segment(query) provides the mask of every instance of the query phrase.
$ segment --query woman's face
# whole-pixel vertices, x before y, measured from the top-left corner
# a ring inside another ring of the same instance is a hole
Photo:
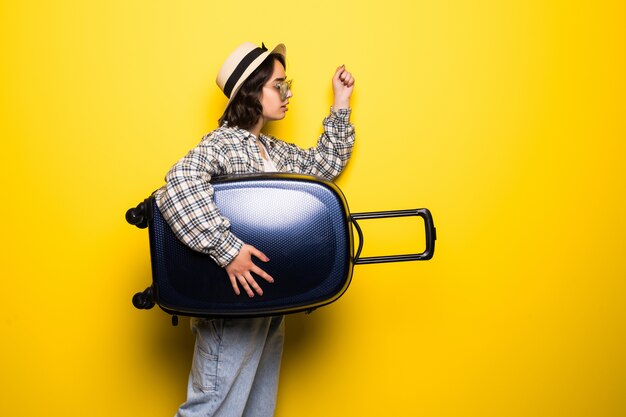
[[[292,97],[291,91],[289,90],[284,100],[281,98],[280,89],[280,84],[286,82],[285,68],[278,60],[274,60],[274,68],[272,76],[264,86],[261,92],[260,101],[263,108],[263,112],[262,115],[265,122],[284,119],[287,108],[289,98]]]

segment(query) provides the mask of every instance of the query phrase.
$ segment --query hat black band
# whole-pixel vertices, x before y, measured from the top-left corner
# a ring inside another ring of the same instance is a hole
[[[263,48],[257,47],[251,51],[242,59],[228,79],[224,87],[224,94],[229,98],[230,98],[232,90],[236,84],[239,79],[243,74],[250,64],[263,53],[267,51],[267,48]]]

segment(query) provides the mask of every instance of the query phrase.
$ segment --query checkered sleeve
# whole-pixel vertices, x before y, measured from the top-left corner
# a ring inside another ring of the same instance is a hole
[[[181,241],[194,250],[208,254],[219,265],[223,267],[227,265],[234,259],[241,249],[243,242],[231,233],[229,220],[221,216],[219,210],[213,202],[214,191],[210,181],[212,176],[223,172],[225,163],[225,157],[219,146],[209,138],[204,138],[201,143],[171,168],[166,177],[166,185],[157,191],[156,198],[157,204],[163,215],[175,234]]]
[[[315,147],[303,149],[291,144],[286,144],[286,148],[281,149],[282,153],[290,160],[294,172],[318,176],[327,179],[331,180],[338,176],[346,165],[351,155],[355,139],[355,131],[353,126],[350,122],[351,109],[342,109],[335,111],[331,109],[331,113],[323,121],[323,132],[320,136]]]

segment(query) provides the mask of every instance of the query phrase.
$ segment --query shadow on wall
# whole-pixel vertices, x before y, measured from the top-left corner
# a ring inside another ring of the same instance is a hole
[[[286,316],[286,344],[289,348],[299,352],[305,351],[318,337],[322,323],[318,320],[314,320],[311,314],[299,313]]]

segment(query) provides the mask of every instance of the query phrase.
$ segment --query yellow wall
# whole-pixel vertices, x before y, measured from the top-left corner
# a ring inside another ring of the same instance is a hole
[[[624,6],[620,1],[571,2],[463,0],[448,2],[326,0],[284,3],[184,1],[21,1],[0,4],[0,57],[2,222],[0,329],[0,416],[170,416],[183,399],[193,341],[185,320],[175,329],[161,311],[140,312],[131,307],[130,296],[150,283],[147,233],[126,225],[123,212],[160,185],[167,169],[213,127],[225,102],[213,81],[222,59],[241,41],[285,42],[288,48],[288,75],[296,79],[288,119],[272,127],[272,132],[306,147],[314,142],[330,102],[330,77],[335,66],[345,63],[358,79],[353,105],[359,141],[348,169],[339,180],[353,212],[429,206],[435,217],[439,238],[436,256],[431,262],[357,266],[353,283],[344,298],[310,316],[290,316],[277,416],[626,416],[626,302],[626,229],[624,191],[626,168]],[[412,245],[410,235],[394,237],[375,230],[368,251],[386,250],[385,238]]]

